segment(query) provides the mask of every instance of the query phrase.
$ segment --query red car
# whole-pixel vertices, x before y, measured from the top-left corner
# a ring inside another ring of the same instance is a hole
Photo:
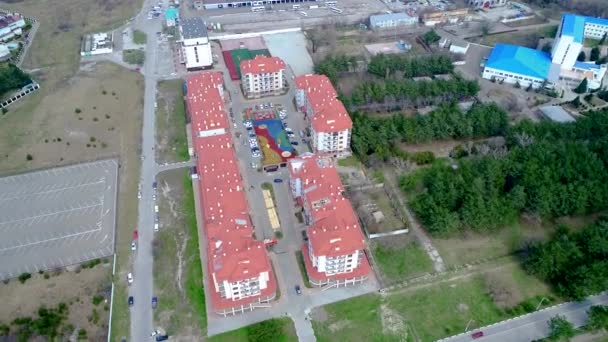
[[[481,331],[476,331],[478,332],[475,332],[471,335],[473,339],[477,339],[483,337],[484,335],[485,334]]]
[[[137,240],[138,238],[138,232],[139,231],[135,230],[133,232],[133,240]]]

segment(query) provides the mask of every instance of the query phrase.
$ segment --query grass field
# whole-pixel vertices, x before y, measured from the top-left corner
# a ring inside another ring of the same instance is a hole
[[[318,342],[335,341],[335,335],[346,341],[406,341],[411,340],[432,341],[464,331],[466,325],[470,322],[470,330],[511,317],[506,310],[524,301],[529,302],[534,309],[538,304],[537,298],[552,295],[546,285],[535,278],[528,275],[515,263],[509,263],[495,269],[455,280],[441,282],[418,288],[388,294],[384,297],[374,294],[359,297],[325,306],[313,311],[313,325]]]
[[[154,240],[154,277],[156,294],[159,299],[158,308],[155,312],[155,319],[157,324],[164,327],[169,335],[185,340],[199,340],[204,334],[206,327],[205,301],[202,280],[202,271],[198,245],[198,237],[194,207],[192,187],[188,172],[183,170],[174,170],[160,175],[158,179],[160,228]]]
[[[156,158],[158,163],[185,161],[189,159],[186,126],[185,105],[183,99],[183,80],[169,80],[159,82],[158,87],[156,118],[156,140],[157,144],[156,149]]]
[[[143,32],[138,30],[134,30],[133,33],[133,42],[136,44],[145,44],[147,41],[147,35]]]
[[[251,336],[256,329],[260,329],[262,324],[268,321],[264,321],[250,326],[245,327],[208,338],[207,341],[212,342],[234,342],[263,341],[261,338],[253,339]],[[281,332],[278,336],[275,335],[264,340],[275,342],[297,342],[298,340],[293,322],[288,318],[282,318],[278,319],[274,319]]]
[[[339,166],[361,168],[361,163],[357,157],[353,155],[342,159],[337,159],[339,160],[337,162]]]
[[[375,260],[383,276],[383,280],[388,284],[414,277],[433,271],[433,265],[426,252],[416,241],[412,241],[410,236],[398,236],[375,239],[371,244],[371,249]]]

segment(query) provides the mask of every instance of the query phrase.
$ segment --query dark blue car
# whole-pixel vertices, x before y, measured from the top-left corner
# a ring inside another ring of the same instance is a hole
[[[277,183],[281,183],[284,181],[282,179],[278,178],[273,180],[275,181],[273,182]]]
[[[152,308],[156,308],[157,306],[158,300],[156,296],[154,297],[152,297]]]

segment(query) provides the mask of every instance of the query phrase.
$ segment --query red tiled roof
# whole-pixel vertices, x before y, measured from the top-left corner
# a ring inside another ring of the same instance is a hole
[[[212,304],[215,310],[226,309],[255,302],[260,296],[272,296],[276,291],[276,285],[269,259],[263,242],[254,239],[252,224],[249,217],[246,197],[231,136],[228,132],[228,121],[220,91],[222,84],[222,74],[218,72],[206,72],[190,76],[187,81],[187,94],[185,98],[191,118],[192,139],[197,156],[197,170],[199,177],[199,187],[202,209],[204,235],[207,239],[207,264],[209,287],[212,297]],[[261,295],[235,300],[222,298],[213,285],[213,277],[219,282],[234,282],[258,276],[263,272],[268,272],[270,280],[267,289],[262,290]],[[208,136],[198,136],[198,131],[222,128],[226,131]]]
[[[302,187],[303,196],[306,197],[306,201],[310,204],[322,199],[329,199],[331,201],[337,197],[342,197],[343,186],[333,162],[329,157],[317,155],[302,156],[293,160],[290,164],[290,176],[293,178],[300,178]],[[301,164],[301,167],[297,168],[295,166]]]
[[[311,123],[312,127],[315,132],[335,132],[352,129],[352,121],[346,109],[340,100],[337,99],[337,94],[330,80],[324,75],[319,75],[309,74],[296,77],[295,81],[297,89],[301,89],[306,93],[307,103],[312,109],[314,113],[311,119]]]
[[[357,277],[362,277],[368,275],[371,271],[371,267],[365,255],[361,258],[361,261],[357,268],[355,268],[352,272],[335,274],[329,276],[325,273],[319,272],[312,264],[309,252],[308,247],[305,243],[302,248],[303,258],[305,263],[305,267],[308,275],[311,280],[319,282],[324,281],[329,279],[334,280],[340,280],[349,279]]]
[[[244,60],[240,62],[240,69],[242,75],[249,74],[254,74],[271,73],[278,72],[286,68],[286,65],[283,60],[277,57],[267,57],[262,55],[258,55],[250,60]]]
[[[223,100],[217,89],[223,86],[221,72],[204,72],[193,75],[188,78],[186,83],[187,89],[186,100],[188,112],[191,118],[191,124],[194,135],[198,135],[198,131],[203,131],[217,129],[228,129],[229,125],[225,112]]]
[[[336,202],[323,207],[317,214],[313,224],[308,230],[309,241],[316,256],[337,256],[351,254],[356,251],[364,249],[364,237],[355,214],[349,201],[344,198]]]

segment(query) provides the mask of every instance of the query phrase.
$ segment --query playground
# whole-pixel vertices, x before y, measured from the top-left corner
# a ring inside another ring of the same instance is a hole
[[[248,116],[253,120],[253,126],[257,136],[263,156],[262,164],[265,170],[272,168],[274,166],[278,166],[282,167],[286,166],[287,160],[296,156],[297,152],[292,146],[286,132],[283,127],[281,120],[277,119],[274,110],[266,110],[254,112],[248,111]]]

